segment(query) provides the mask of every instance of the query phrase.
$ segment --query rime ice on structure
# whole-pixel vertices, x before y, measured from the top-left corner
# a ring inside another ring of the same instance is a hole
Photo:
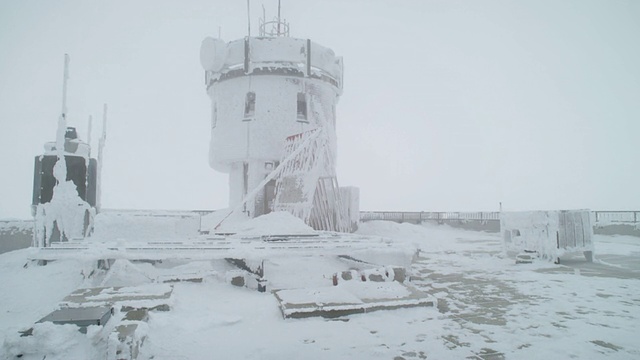
[[[66,111],[66,93],[69,57],[65,54],[65,60],[62,113],[59,118],[56,141],[45,143],[45,149],[44,154],[35,157],[33,196],[32,203],[32,214],[35,218],[34,247],[47,247],[53,242],[61,241],[88,236],[92,229],[95,215],[98,195],[98,161],[91,157],[89,144],[83,142],[79,139],[75,128],[67,126]],[[100,150],[104,144],[104,122],[103,133],[100,145]]]
[[[289,37],[289,25],[279,19],[269,22],[261,20],[259,37],[250,36],[227,43],[219,39],[208,37],[203,40],[200,57],[205,73],[205,81],[207,92],[211,99],[211,125],[210,164],[215,170],[229,174],[230,207],[241,210],[253,217],[275,211],[289,211],[317,229],[349,231],[357,221],[358,188],[339,188],[336,179],[336,105],[343,89],[343,61],[332,50],[309,40]]]
[[[589,263],[593,260],[594,245],[593,240],[593,227],[591,222],[589,210],[562,210],[558,211],[500,212],[500,227],[503,238],[503,247],[505,252],[527,252],[534,253],[543,258],[550,260],[557,260],[566,253],[582,252]]]

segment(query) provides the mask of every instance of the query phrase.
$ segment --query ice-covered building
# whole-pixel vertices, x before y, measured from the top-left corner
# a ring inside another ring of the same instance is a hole
[[[259,36],[250,36],[227,43],[220,39],[208,37],[203,40],[200,55],[201,63],[205,71],[206,90],[211,99],[211,127],[210,164],[213,169],[229,174],[229,207],[255,217],[275,210],[289,211],[317,229],[347,231],[357,222],[358,188],[339,188],[336,179],[336,106],[343,89],[343,60],[330,49],[310,40],[289,37],[289,24],[279,19],[260,23]]]
[[[528,252],[549,260],[559,261],[560,257],[566,253],[582,252],[588,262],[593,261],[593,228],[591,223],[589,210],[563,210],[559,211],[540,211],[500,212],[500,229],[502,234],[503,248],[506,253]]]
[[[67,127],[66,93],[68,76],[69,55],[65,55],[63,86],[63,99],[62,112],[58,120],[56,140],[44,144],[44,153],[36,156],[34,162],[34,175],[32,205],[32,214],[35,220],[34,246],[47,247],[53,242],[66,241],[77,238],[83,238],[89,235],[93,228],[93,221],[100,204],[100,165],[106,134],[106,104],[104,109],[103,130],[98,149],[98,158],[92,158],[90,145],[79,138],[75,127]],[[90,119],[88,139],[90,138],[91,121]]]
[[[47,246],[52,242],[66,240],[76,237],[84,237],[91,228],[97,200],[97,160],[90,155],[90,146],[79,139],[75,128],[67,127],[65,132],[63,149],[59,149],[56,141],[44,143],[45,153],[35,157],[32,208],[32,213],[36,221],[36,236],[34,246]],[[62,169],[57,171],[59,159],[64,159],[65,165]],[[61,170],[62,174],[55,174]]]

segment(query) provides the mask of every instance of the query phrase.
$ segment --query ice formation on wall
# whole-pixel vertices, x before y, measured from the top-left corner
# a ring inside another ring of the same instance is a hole
[[[565,210],[561,211],[500,212],[500,227],[502,234],[504,251],[533,251],[543,258],[551,260],[555,260],[566,252],[585,252],[585,256],[590,260],[593,252],[593,229],[590,218],[590,212],[586,210]]]
[[[35,218],[34,246],[39,247],[49,246],[52,241],[63,241],[75,238],[83,238],[91,231],[96,211],[94,207],[96,200],[96,160],[90,158],[90,149],[89,145],[79,140],[75,128],[67,128],[66,90],[67,86],[69,57],[65,54],[65,62],[63,84],[63,99],[62,112],[58,121],[56,141],[45,144],[45,151],[44,155],[36,157],[34,179],[33,214]],[[101,149],[105,140],[101,139]]]
[[[65,146],[70,140],[65,138],[66,130],[66,117],[63,113],[59,118],[56,142],[54,152],[58,158],[52,171],[56,182],[50,202],[37,204],[35,218],[36,229],[34,240],[34,246],[41,247],[50,245],[51,241],[84,237],[85,223],[90,221],[93,217],[93,210],[89,204],[78,196],[77,186],[73,181],[67,179],[67,171],[66,156],[73,155],[65,151]],[[87,155],[85,159],[87,169],[89,160]]]
[[[357,211],[347,211],[340,199],[341,193],[335,174],[336,159],[335,108],[342,91],[343,69],[342,59],[336,56],[332,50],[308,40],[288,37],[288,24],[281,23],[287,30],[272,36],[261,30],[262,36],[245,38],[227,43],[219,39],[207,38],[202,43],[200,58],[204,69],[207,91],[212,101],[210,165],[218,171],[229,173],[230,207],[244,212],[252,218],[274,210],[290,212],[316,229],[344,231],[350,230],[351,219],[345,219],[347,213],[357,216]]]

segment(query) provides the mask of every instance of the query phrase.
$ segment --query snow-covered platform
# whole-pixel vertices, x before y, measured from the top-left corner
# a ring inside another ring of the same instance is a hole
[[[29,259],[49,261],[78,258],[99,260],[104,259],[152,260],[207,260],[231,258],[258,257],[265,257],[275,254],[287,254],[304,255],[317,254],[319,250],[325,255],[342,255],[362,250],[393,250],[398,248],[391,240],[378,237],[344,234],[327,232],[318,234],[314,236],[300,235],[228,236],[204,236],[183,240],[172,239],[149,241],[101,241],[90,239],[58,243],[53,243],[51,247],[30,249]]]
[[[96,234],[90,238],[65,242],[56,242],[47,247],[29,249],[28,259],[42,265],[52,261],[79,259],[100,264],[103,269],[109,269],[109,264],[119,261],[138,261],[158,263],[167,262],[183,262],[230,261],[238,268],[254,275],[261,280],[272,280],[279,267],[270,266],[265,273],[264,262],[278,258],[318,258],[322,259],[341,258],[350,263],[351,268],[366,268],[393,265],[407,269],[417,254],[417,246],[408,243],[373,235],[336,233],[314,231],[300,220],[287,213],[272,213],[254,219],[241,221],[215,234],[170,234],[167,230],[164,237],[154,231],[156,222],[151,222],[144,226],[139,225],[142,220],[108,214],[97,218],[100,225],[96,227]],[[331,272],[347,270],[344,264],[334,264]],[[190,274],[163,274],[180,278]],[[295,275],[299,267],[287,271]],[[108,228],[118,227],[117,235]],[[198,280],[207,274],[198,273]],[[258,290],[265,291],[262,283]],[[278,284],[288,288],[287,284]]]
[[[395,281],[389,282],[348,282],[331,287],[296,289],[274,291],[274,294],[279,303],[284,318],[300,318],[317,317],[334,318],[348,315],[366,313],[381,310],[387,310],[416,307],[434,307],[436,303],[435,298],[412,287]]]
[[[516,265],[514,259],[503,254],[500,235],[452,229],[446,226],[422,226],[374,221],[361,224],[357,237],[392,238],[394,244],[379,251],[358,250],[357,259],[367,258],[367,264],[396,263],[392,252],[408,244],[422,249],[408,271],[409,285],[436,298],[436,306],[370,312],[329,319],[318,317],[284,320],[278,299],[272,294],[229,285],[223,274],[238,270],[226,261],[141,261],[117,260],[107,269],[96,269],[96,262],[76,255],[38,267],[26,259],[32,254],[26,249],[0,254],[0,282],[8,291],[0,292],[0,337],[10,339],[58,307],[62,300],[79,288],[98,288],[144,289],[152,285],[168,286],[166,280],[199,278],[201,282],[184,281],[172,282],[173,291],[170,298],[159,302],[170,304],[170,311],[127,312],[145,320],[126,320],[121,306],[115,306],[116,313],[100,334],[91,326],[86,336],[70,325],[37,324],[34,328],[35,337],[21,338],[24,342],[5,341],[0,352],[0,358],[14,358],[17,350],[25,354],[22,359],[43,359],[29,353],[47,354],[47,359],[103,358],[108,345],[101,339],[114,336],[132,352],[139,351],[138,359],[209,359],[214,348],[216,358],[280,359],[285,358],[332,359],[421,359],[493,359],[532,358],[631,359],[640,357],[640,348],[635,335],[640,316],[640,243],[636,237],[594,235],[595,257],[591,264],[581,256],[563,258],[560,264],[540,260]],[[329,288],[333,291],[357,284],[356,277],[332,287],[332,276],[362,265],[361,274],[381,268],[338,256],[324,256],[322,251],[309,255],[293,256],[295,252],[273,251],[264,263],[270,290],[284,290]],[[87,300],[98,300],[112,290],[87,292]],[[394,286],[386,280],[380,284],[369,280],[364,284]],[[139,327],[132,333],[127,326],[135,322]],[[46,341],[35,341],[38,335],[49,336]],[[295,292],[290,292],[289,302],[295,303]],[[326,298],[318,298],[318,303],[329,304]],[[137,347],[143,337],[145,345]]]

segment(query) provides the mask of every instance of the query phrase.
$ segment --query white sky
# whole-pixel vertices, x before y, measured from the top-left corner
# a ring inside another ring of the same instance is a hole
[[[339,184],[360,186],[362,210],[409,210],[442,211],[497,210],[499,201],[509,210],[580,208],[604,210],[640,210],[640,40],[640,0],[408,1],[283,0],[283,16],[290,21],[293,37],[310,38],[345,57],[345,90],[338,106]],[[241,0],[139,1],[22,0],[0,2],[0,217],[29,218],[33,176],[33,157],[43,152],[43,142],[53,140],[60,110],[63,54],[71,55],[68,103],[70,124],[86,139],[88,115],[94,115],[93,142],[96,146],[103,102],[109,103],[108,139],[105,151],[103,201],[104,208],[211,209],[226,207],[228,198],[227,176],[208,168],[210,107],[199,62],[199,44],[205,36],[217,36],[219,26],[226,41],[246,36],[246,2]],[[269,18],[275,15],[277,0],[252,1],[252,30],[255,35],[264,3]]]

